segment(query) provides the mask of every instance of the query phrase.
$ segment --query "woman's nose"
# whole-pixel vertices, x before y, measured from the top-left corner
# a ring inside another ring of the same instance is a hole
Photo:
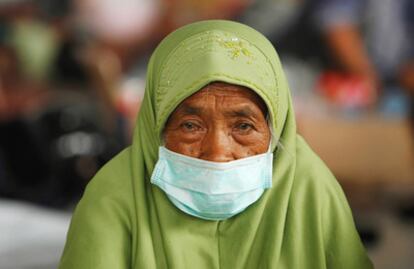
[[[202,150],[201,149],[200,159],[217,162],[226,162],[234,160],[234,156],[232,150],[232,144],[231,137],[223,130],[213,130],[209,132],[208,131],[203,141]]]

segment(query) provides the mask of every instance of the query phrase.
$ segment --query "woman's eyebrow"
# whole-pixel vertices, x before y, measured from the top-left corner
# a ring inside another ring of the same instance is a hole
[[[225,115],[231,116],[234,117],[253,117],[257,114],[248,106],[243,106],[245,107],[235,108],[230,108],[227,112],[226,110]]]
[[[249,106],[244,106],[240,107],[230,108],[229,109],[223,113],[227,116],[234,117],[254,117],[256,114],[256,112],[252,110]],[[204,111],[203,107],[200,107],[187,104],[183,104],[183,105],[179,107],[177,112],[182,115],[196,115],[201,116],[204,112]]]
[[[187,104],[183,104],[178,110],[179,113],[185,115],[201,115],[203,111],[204,110],[200,107],[192,106]]]

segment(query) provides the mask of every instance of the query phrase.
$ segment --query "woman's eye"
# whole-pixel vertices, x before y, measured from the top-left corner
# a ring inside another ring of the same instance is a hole
[[[199,129],[199,126],[196,124],[192,122],[185,122],[180,125],[187,131],[194,131]]]
[[[247,131],[253,128],[253,126],[251,124],[247,123],[241,123],[237,125],[236,128],[241,131]]]

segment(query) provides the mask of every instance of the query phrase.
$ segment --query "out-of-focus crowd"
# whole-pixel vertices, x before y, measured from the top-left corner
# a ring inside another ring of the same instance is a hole
[[[85,185],[99,167],[130,142],[135,117],[145,89],[145,67],[151,51],[164,36],[178,27],[194,21],[206,19],[232,19],[248,24],[265,34],[276,47],[286,68],[293,96],[308,95],[318,96],[341,113],[362,113],[375,111],[388,116],[410,118],[414,92],[414,3],[408,0],[180,0],[6,0],[0,2],[0,193],[1,197],[22,199],[50,206],[65,207],[78,199]]]

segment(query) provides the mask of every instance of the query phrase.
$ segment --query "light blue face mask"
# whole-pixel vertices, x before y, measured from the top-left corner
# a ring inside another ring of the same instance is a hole
[[[258,200],[266,189],[272,187],[272,169],[273,155],[270,151],[266,153],[228,162],[213,162],[190,157],[169,150],[164,147],[159,147],[159,159],[156,165],[151,178],[151,182],[161,188],[175,206],[187,214],[204,219],[211,220],[223,220],[231,217],[243,211],[250,205]]]

